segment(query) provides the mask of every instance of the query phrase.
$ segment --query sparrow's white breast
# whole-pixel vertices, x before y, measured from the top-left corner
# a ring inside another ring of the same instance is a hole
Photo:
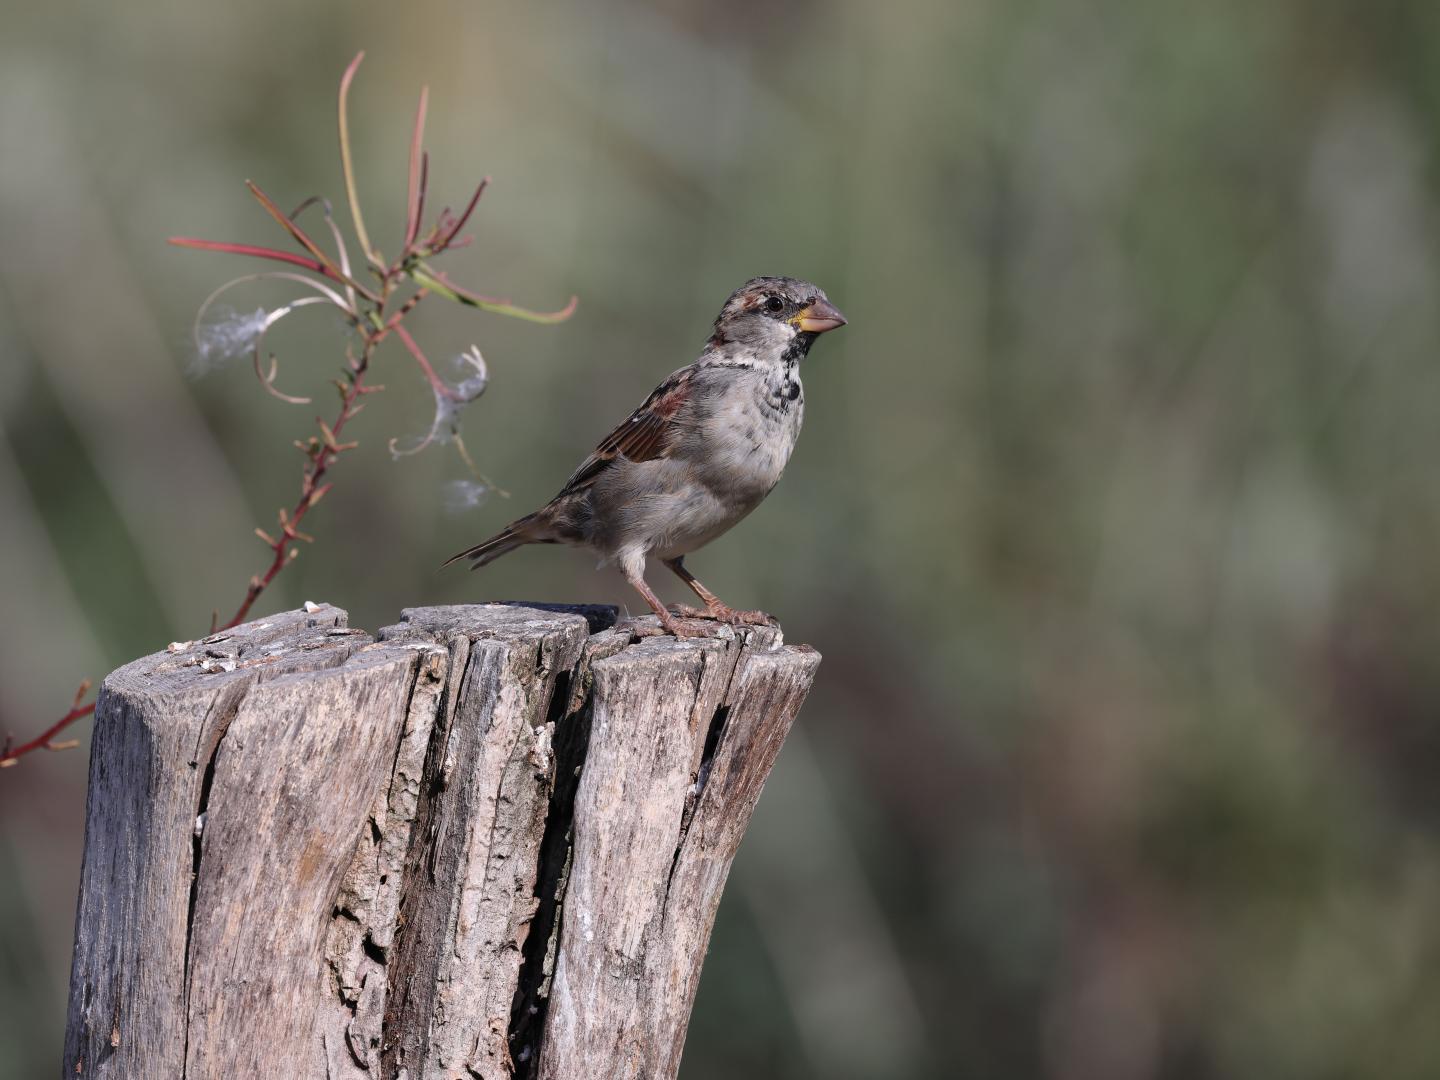
[[[612,558],[627,550],[671,557],[694,551],[726,532],[760,504],[780,478],[797,440],[803,416],[803,392],[792,364],[766,366],[717,366],[696,377],[695,400],[687,416],[677,421],[682,434],[670,455],[642,462],[618,461],[591,488],[591,546]]]
[[[737,370],[730,384],[713,399],[697,434],[693,453],[688,453],[699,478],[721,498],[746,513],[763,499],[780,479],[796,444],[803,419],[804,397],[798,374],[794,366]]]

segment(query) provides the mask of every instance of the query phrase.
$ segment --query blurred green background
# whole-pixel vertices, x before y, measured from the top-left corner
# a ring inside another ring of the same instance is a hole
[[[456,205],[481,173],[495,177],[451,270],[472,287],[543,308],[581,297],[572,321],[547,329],[428,302],[412,326],[437,359],[478,343],[493,381],[466,419],[466,442],[484,471],[514,495],[458,515],[443,511],[445,485],[465,475],[450,447],[393,462],[386,440],[425,430],[430,393],[397,345],[382,354],[374,397],[311,525],[318,540],[261,600],[258,613],[325,599],[373,630],[408,605],[499,598],[640,603],[619,578],[576,552],[532,547],[479,574],[434,572],[438,561],[548,497],[584,453],[666,373],[693,358],[727,292],[752,274],[794,274],[820,283],[852,320],[806,360],[808,426],[784,483],[758,513],[690,565],[731,604],[766,607],[827,659],[739,856],[715,933],[681,1075],[710,1078],[1416,1078],[1440,1075],[1440,232],[1440,6],[1418,0],[832,2],[315,3],[43,5],[4,0],[0,83],[0,727],[27,738],[63,710],[76,682],[207,628],[212,608],[232,611],[266,554],[250,531],[291,501],[314,411],[266,398],[243,362],[190,379],[189,319],[212,287],[258,264],[164,246],[175,232],[267,244],[281,239],[240,183],[253,176],[286,207],[313,193],[342,196],[333,131],[334,85],[355,50],[369,50],[353,96],[360,182],[380,246],[397,246],[409,123],[420,84],[431,85],[432,197]],[[30,757],[0,775],[0,1077],[52,1076],[59,1057],[83,820],[85,749]],[[283,389],[321,395],[338,362],[336,320],[311,310],[276,332]],[[276,294],[233,294],[242,312]]]

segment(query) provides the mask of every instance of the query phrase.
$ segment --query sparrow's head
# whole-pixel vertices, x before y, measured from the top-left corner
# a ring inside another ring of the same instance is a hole
[[[786,359],[803,357],[818,335],[846,324],[847,320],[829,301],[821,289],[805,281],[786,277],[756,277],[745,283],[730,296],[716,320],[710,346],[744,350],[764,359]]]

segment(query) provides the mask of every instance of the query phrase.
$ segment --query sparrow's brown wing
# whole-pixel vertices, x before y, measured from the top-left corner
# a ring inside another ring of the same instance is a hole
[[[562,489],[562,496],[591,485],[619,456],[636,463],[668,456],[676,446],[681,429],[678,418],[690,398],[694,383],[694,367],[688,367],[676,372],[664,381],[629,418],[615,429],[580,466]]]

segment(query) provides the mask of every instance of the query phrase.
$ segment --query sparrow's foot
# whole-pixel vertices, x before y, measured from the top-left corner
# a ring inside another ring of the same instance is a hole
[[[631,619],[621,622],[620,628],[627,630],[637,639],[655,637],[672,636],[681,640],[704,637],[714,635],[704,627],[686,626],[667,612],[665,616],[659,616],[659,625],[645,621]]]
[[[702,609],[695,608],[687,605],[677,605],[673,610],[682,617],[712,620],[733,626],[749,626],[776,625],[776,620],[766,612],[755,610],[735,610],[722,602]]]

